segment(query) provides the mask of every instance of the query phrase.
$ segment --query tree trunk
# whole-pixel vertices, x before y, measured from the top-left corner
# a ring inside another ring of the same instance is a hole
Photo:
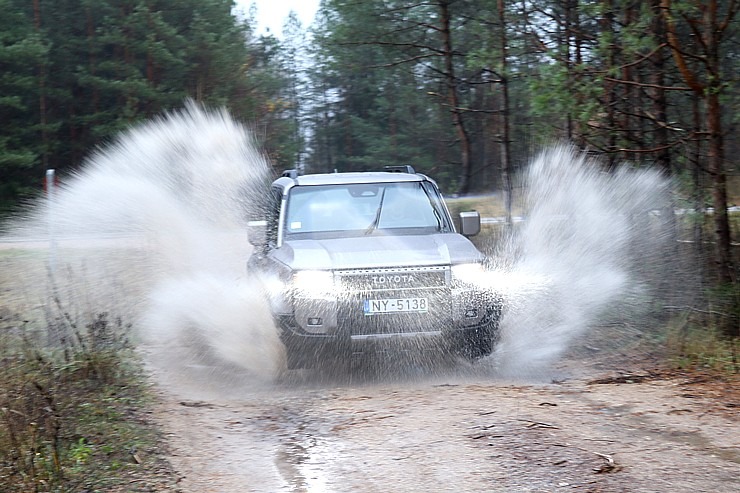
[[[505,6],[503,0],[498,0],[499,21],[500,25],[501,75],[501,92],[502,96],[501,117],[501,138],[500,149],[502,176],[502,185],[504,200],[506,224],[511,226],[512,220],[512,190],[510,152],[510,142],[509,101],[507,71],[507,41],[505,15]]]
[[[667,101],[666,92],[663,88],[665,85],[666,53],[661,48],[651,58],[653,68],[650,82],[655,87],[651,91],[652,104],[656,127],[654,147],[658,148],[656,159],[657,164],[664,170],[667,175],[672,175],[672,169],[670,156],[667,114]],[[653,17],[652,30],[656,38],[662,43],[665,39],[665,23],[663,18],[660,14],[660,0],[652,0],[652,8],[655,14]]]
[[[706,85],[705,96],[707,111],[707,130],[709,135],[707,168],[712,179],[712,194],[714,210],[713,214],[717,244],[717,258],[719,282],[728,284],[733,282],[733,270],[731,252],[730,230],[727,206],[727,193],[726,176],[724,168],[724,155],[720,95],[722,88],[722,83],[719,50],[720,39],[722,34],[717,17],[717,0],[712,0],[705,11],[704,24],[704,43],[707,53],[706,60],[710,76]],[[736,326],[732,335],[738,335]]]
[[[703,17],[689,20],[701,33],[702,58],[705,60],[706,74],[703,82],[689,66],[684,56],[685,51],[679,43],[672,15],[670,0],[660,0],[666,25],[666,34],[676,64],[683,79],[704,101],[706,108],[706,128],[708,135],[708,156],[707,169],[712,181],[712,199],[714,211],[713,218],[715,230],[717,274],[720,284],[728,284],[733,282],[733,265],[731,251],[729,219],[727,209],[726,175],[724,169],[724,151],[723,147],[720,97],[723,85],[719,53],[719,46],[722,36],[735,12],[728,11],[726,23],[719,23],[717,16],[718,0],[712,0],[702,7]]]
[[[608,134],[606,147],[607,153],[608,167],[610,171],[616,166],[615,151],[617,149],[616,115],[617,90],[616,85],[613,81],[606,80],[605,85],[603,106],[606,108],[606,127],[610,130]],[[613,67],[617,66],[617,58],[615,38],[614,19],[614,4],[613,0],[605,0],[604,5],[604,14],[601,21],[602,25],[602,31],[609,34],[610,43],[608,50],[608,66]]]
[[[727,193],[726,176],[723,164],[724,159],[722,139],[721,110],[718,91],[711,87],[707,96],[707,128],[709,135],[707,168],[712,180],[712,199],[714,210],[713,214],[717,249],[718,276],[721,283],[733,283],[729,219],[727,209]]]
[[[692,151],[690,159],[693,166],[692,175],[694,186],[694,208],[696,213],[702,217],[702,221],[695,221],[694,224],[693,240],[697,250],[697,256],[703,259],[704,241],[703,226],[705,214],[705,205],[703,195],[703,188],[701,168],[702,139],[694,136],[693,141]],[[693,126],[693,134],[698,135],[701,131],[700,96],[696,93],[692,93],[692,100]]]
[[[471,142],[463,120],[462,111],[460,107],[453,60],[453,54],[450,23],[449,0],[441,0],[438,4],[440,8],[441,26],[440,30],[443,40],[443,52],[445,68],[445,75],[447,86],[447,98],[454,126],[456,130],[460,144],[461,160],[460,178],[458,192],[461,196],[469,193],[472,170],[471,161]]]

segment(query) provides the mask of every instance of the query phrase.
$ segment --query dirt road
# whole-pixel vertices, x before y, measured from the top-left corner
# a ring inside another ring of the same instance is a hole
[[[649,374],[643,371],[615,378],[575,377],[557,383],[527,384],[498,380],[490,368],[464,369],[449,362],[422,368],[395,365],[393,361],[376,361],[374,366],[355,368],[351,371],[296,372],[277,383],[260,386],[238,372],[204,364],[175,368],[165,365],[151,366],[161,398],[155,413],[166,434],[182,492],[414,492],[421,491],[524,492],[578,491],[589,492],[740,492],[740,429],[737,411],[740,402],[731,382],[693,376]]]

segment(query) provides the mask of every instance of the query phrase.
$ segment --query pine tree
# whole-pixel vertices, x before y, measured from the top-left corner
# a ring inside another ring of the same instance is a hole
[[[35,29],[31,15],[17,7],[12,0],[0,0],[0,9],[4,14],[0,17],[0,115],[0,171],[2,175],[0,182],[0,213],[8,211],[22,196],[32,193],[33,187],[41,184],[40,158],[44,151],[40,137],[41,126],[38,116],[40,90],[37,69],[46,61],[47,47]]]

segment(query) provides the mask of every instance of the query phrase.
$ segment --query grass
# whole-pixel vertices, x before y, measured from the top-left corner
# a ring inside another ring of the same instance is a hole
[[[456,217],[459,212],[475,210],[479,212],[482,217],[501,217],[505,215],[505,210],[502,202],[498,197],[490,196],[484,196],[482,197],[448,198],[445,200],[452,215]]]
[[[683,321],[678,319],[669,324],[667,331],[666,344],[668,351],[668,361],[678,369],[707,369],[724,373],[736,374],[740,372],[740,362],[738,358],[740,354],[740,338],[728,338],[722,335],[719,329],[695,324],[685,317]]]
[[[82,328],[68,326],[69,338],[62,345],[48,345],[39,338],[31,339],[14,317],[0,318],[0,491],[9,493],[32,492],[61,492],[172,491],[174,482],[171,471],[163,456],[156,428],[143,410],[150,404],[150,394],[139,364],[126,340],[126,326],[119,320],[112,320],[101,312]]]

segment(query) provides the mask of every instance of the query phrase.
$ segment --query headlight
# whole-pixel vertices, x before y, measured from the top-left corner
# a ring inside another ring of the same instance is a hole
[[[481,285],[483,283],[485,276],[485,270],[482,264],[478,263],[467,263],[463,264],[453,265],[451,269],[453,280],[467,284]]]
[[[301,297],[316,298],[324,298],[334,296],[334,280],[332,272],[326,271],[305,270],[296,272],[293,276],[292,283],[292,288],[295,294]]]

